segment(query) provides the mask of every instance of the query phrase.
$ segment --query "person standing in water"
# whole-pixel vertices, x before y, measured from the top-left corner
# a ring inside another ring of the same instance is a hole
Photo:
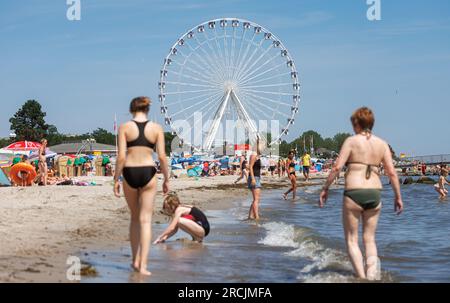
[[[281,164],[280,162],[281,168],[281,176],[284,177],[286,172],[286,160],[282,159],[281,160]]]
[[[351,117],[351,121],[355,135],[346,139],[342,147],[338,158],[323,187],[318,204],[322,209],[327,200],[329,187],[346,164],[347,168],[345,176],[345,186],[343,206],[343,224],[348,254],[357,277],[372,280],[377,279],[379,274],[379,262],[375,237],[377,225],[381,209],[381,194],[382,184],[377,169],[382,162],[386,173],[390,180],[391,185],[395,194],[394,209],[399,215],[403,210],[403,205],[398,177],[394,167],[391,152],[386,142],[372,134],[372,130],[375,118],[372,111],[365,106],[355,111]],[[358,243],[358,228],[360,219],[362,220],[363,230],[363,240],[365,251],[365,262]]]
[[[165,198],[163,204],[163,213],[172,217],[171,221],[165,231],[155,240],[154,244],[162,243],[177,233],[178,229],[180,229],[187,233],[191,236],[193,241],[200,242],[210,233],[210,225],[206,216],[201,210],[194,206],[181,204],[178,196],[174,193],[170,193]]]
[[[247,165],[247,155],[246,153],[243,155],[241,155],[240,160],[240,175],[238,179],[233,183],[236,184],[241,180],[245,178],[246,179],[248,178]]]
[[[448,192],[448,190],[444,186],[449,184],[446,178],[448,176],[448,172],[446,169],[442,169],[440,173],[440,176],[438,181],[439,182],[434,185],[435,190],[440,194],[439,199],[442,200],[447,196]]]
[[[38,162],[38,167],[40,175],[40,179],[43,186],[46,186],[48,183],[48,170],[46,154],[47,145],[48,143],[46,139],[42,139],[41,141],[41,145],[39,149]]]
[[[258,136],[256,143],[256,152],[252,153],[250,157],[249,169],[248,184],[248,188],[252,191],[252,195],[253,199],[249,212],[248,219],[253,220],[259,220],[260,216],[259,215],[259,207],[261,187],[262,187],[261,182],[261,158],[260,160],[261,153],[261,149],[259,137]]]
[[[119,178],[123,173],[123,190],[131,214],[130,231],[130,237],[132,256],[132,266],[135,270],[144,275],[151,275],[147,268],[148,257],[151,240],[151,222],[153,210],[153,206],[157,188],[156,168],[152,153],[157,152],[162,172],[164,176],[163,187],[163,192],[167,193],[169,189],[168,163],[165,152],[164,132],[161,126],[147,120],[151,102],[148,97],[137,97],[132,100],[130,106],[130,112],[134,118],[119,127],[118,138],[118,152],[114,182],[114,194],[120,198],[120,187]]]
[[[277,162],[277,166],[276,166],[278,178],[282,177],[281,176],[281,172],[282,166],[283,165],[282,158],[280,157]]]
[[[269,170],[271,174],[272,178],[274,175],[276,167],[276,163],[275,158],[274,160],[271,156],[269,159]]]
[[[286,167],[286,170],[288,174],[288,177],[291,183],[291,186],[288,191],[287,191],[283,194],[283,198],[287,201],[287,196],[291,191],[293,195],[293,200],[295,200],[296,194],[296,190],[297,186],[296,181],[296,173],[295,168],[296,164],[295,159],[295,151],[291,150],[288,155],[288,158],[285,163]]]
[[[311,157],[307,151],[305,151],[302,157],[302,161],[303,173],[306,183],[309,179],[310,170],[311,162]]]

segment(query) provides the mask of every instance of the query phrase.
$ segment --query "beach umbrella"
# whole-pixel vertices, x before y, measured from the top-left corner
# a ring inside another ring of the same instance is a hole
[[[4,148],[3,147],[4,150],[17,151],[29,151],[38,150],[41,146],[41,144],[37,142],[27,141],[19,141],[11,144]]]

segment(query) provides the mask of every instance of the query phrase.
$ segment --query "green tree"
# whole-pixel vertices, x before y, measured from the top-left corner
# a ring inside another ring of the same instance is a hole
[[[64,142],[64,136],[59,133],[57,127],[53,125],[48,125],[47,133],[46,137],[48,141],[49,146],[60,144]]]
[[[390,144],[388,144],[391,154],[392,158],[397,161],[400,159],[396,156],[396,154],[394,150]]]
[[[164,132],[165,146],[165,150],[167,155],[170,155],[171,149],[171,144],[173,140],[176,136],[174,135],[170,132]]]
[[[291,141],[291,145],[296,145],[298,149],[298,153],[302,154],[304,150],[304,144],[308,151],[310,151],[311,145],[311,136],[313,140],[314,149],[318,148],[323,147],[324,140],[320,134],[315,131],[311,130],[309,130],[305,132],[299,137],[292,142]]]
[[[102,128],[98,128],[91,133],[91,135],[96,141],[98,143],[113,145],[115,145],[115,135]]]
[[[42,111],[41,105],[38,101],[34,100],[28,100],[14,115],[9,121],[12,124],[10,129],[14,131],[16,135],[16,140],[20,141],[23,140],[34,141],[38,141],[45,137],[47,133],[48,126],[45,121],[46,113]]]
[[[325,138],[323,141],[323,142],[322,146],[317,147],[320,148],[324,148],[331,151],[335,151],[336,149],[336,143],[334,139],[330,138]]]
[[[0,138],[0,148],[2,148],[8,146],[11,142],[12,141],[8,138]]]
[[[296,148],[294,147],[296,146],[291,143],[286,142],[288,141],[282,140],[279,147],[279,152],[281,157],[287,157],[288,154],[291,149]]]
[[[335,146],[334,151],[339,152],[344,142],[347,138],[351,136],[351,134],[347,133],[337,133],[333,138],[333,139]]]

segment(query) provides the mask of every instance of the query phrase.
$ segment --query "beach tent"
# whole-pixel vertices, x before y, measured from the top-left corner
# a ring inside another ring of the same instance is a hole
[[[180,163],[186,163],[191,164],[197,161],[195,160],[197,159],[191,158],[179,158],[177,162]]]
[[[225,157],[219,160],[220,164],[220,168],[223,169],[228,169],[229,167],[229,158],[227,157]]]
[[[0,168],[0,187],[7,186],[11,186],[11,182],[10,181],[4,172],[3,169]]]
[[[202,167],[200,166],[196,166],[187,170],[187,175],[190,177],[196,177],[201,175],[202,171]]]
[[[315,167],[318,172],[322,171],[323,164],[319,162],[318,161],[315,165]]]
[[[198,172],[193,168],[187,170],[187,175],[190,177],[194,177],[199,176]]]
[[[182,165],[180,164],[175,164],[171,165],[172,170],[183,169]]]

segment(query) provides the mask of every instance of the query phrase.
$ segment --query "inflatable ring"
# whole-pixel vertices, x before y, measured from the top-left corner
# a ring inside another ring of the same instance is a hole
[[[27,185],[31,185],[36,177],[37,175],[35,168],[31,165],[26,163],[18,163],[11,167],[10,174],[10,176],[12,180],[15,184],[21,185],[25,183]],[[24,173],[26,174],[26,178],[25,179],[23,175]]]

